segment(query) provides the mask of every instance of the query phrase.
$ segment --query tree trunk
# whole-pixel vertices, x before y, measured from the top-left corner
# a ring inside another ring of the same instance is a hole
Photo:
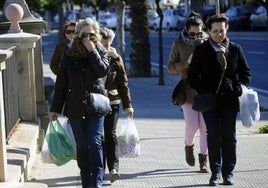
[[[146,77],[150,76],[151,72],[150,46],[149,37],[148,19],[147,16],[148,9],[146,0],[131,0],[130,2],[131,8],[130,17],[132,18],[132,22],[130,27],[130,33],[132,41],[131,45],[132,51],[130,55],[130,76],[139,77]]]
[[[62,5],[58,7],[59,21],[58,30],[59,28],[58,37],[58,43],[62,43],[64,40],[62,33],[63,33],[63,26],[65,22],[65,13],[66,15],[65,3],[62,3]]]
[[[157,8],[157,12],[160,18],[159,31],[158,29],[159,50],[159,81],[158,85],[165,85],[164,82],[163,65],[163,49],[162,34],[162,30],[163,14],[162,9],[161,9],[159,4],[160,0],[155,0],[155,1]]]
[[[191,0],[191,7],[192,11],[194,11],[201,14],[202,16],[203,10],[203,5],[205,1],[206,0],[197,0],[199,1],[195,0]]]

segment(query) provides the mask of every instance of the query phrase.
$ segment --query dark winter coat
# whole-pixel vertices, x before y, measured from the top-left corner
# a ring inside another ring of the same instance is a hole
[[[84,98],[85,89],[90,92],[100,93],[106,95],[104,83],[104,78],[107,74],[108,68],[109,68],[108,57],[106,49],[102,45],[97,45],[95,50],[89,52],[87,57],[77,61],[73,59],[68,56],[64,55],[63,60],[58,73],[55,86],[55,92],[50,111],[52,112],[61,113],[64,106],[63,114],[69,118],[83,119],[86,118],[85,107],[83,102]]]
[[[242,94],[241,83],[247,86],[250,80],[251,74],[245,57],[242,48],[238,45],[234,43],[230,42],[225,53],[225,55],[227,62],[227,66],[218,96],[220,97],[219,103],[225,104],[229,104],[231,107],[239,109],[239,104],[238,97]],[[217,89],[223,71],[220,64],[217,60],[217,55],[215,51],[208,41],[206,41],[195,49],[191,63],[188,72],[188,78],[192,87],[199,93],[211,92],[215,93]]]

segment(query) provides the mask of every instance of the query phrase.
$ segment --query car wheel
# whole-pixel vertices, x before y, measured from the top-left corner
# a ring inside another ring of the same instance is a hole
[[[250,22],[250,30],[253,30],[251,31],[255,30],[255,26],[253,22]]]
[[[175,28],[179,31],[184,27],[182,26],[181,26],[180,22],[177,22],[177,27]]]
[[[171,28],[169,23],[167,23],[166,27],[167,31],[171,31],[173,29]]]
[[[157,24],[154,24],[153,27],[155,31],[159,31],[158,30]]]

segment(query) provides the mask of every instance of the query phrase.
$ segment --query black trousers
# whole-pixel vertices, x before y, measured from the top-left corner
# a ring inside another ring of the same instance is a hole
[[[236,142],[237,144],[236,135],[236,125],[237,109],[225,106],[222,106],[222,108],[209,112],[204,112],[203,115],[206,124],[207,130],[207,136],[208,150],[210,166],[211,171],[214,176],[221,173],[223,178],[229,176],[233,176],[233,171],[236,164]]]
[[[104,125],[104,144],[103,142],[104,148],[104,163],[106,159],[109,172],[113,169],[119,170],[119,165],[118,146],[118,142],[117,138],[116,131],[119,115],[119,105],[111,105],[112,111],[108,114],[105,116]]]

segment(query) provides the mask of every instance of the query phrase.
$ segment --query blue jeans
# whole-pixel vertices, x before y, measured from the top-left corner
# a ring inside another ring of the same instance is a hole
[[[77,164],[80,169],[80,173],[82,181],[82,188],[95,187],[102,187],[103,171],[103,154],[102,141],[104,126],[104,117],[92,117],[88,119],[76,119],[70,118],[70,123],[75,137],[77,148]]]
[[[222,108],[214,111],[208,112],[203,112],[203,116],[206,123],[207,131],[207,138],[208,148],[210,167],[212,174],[212,176],[216,176],[218,174],[222,173],[223,178],[233,176],[233,171],[235,167],[236,163],[236,142],[237,144],[236,135],[236,122],[237,110],[233,108],[223,107]]]

